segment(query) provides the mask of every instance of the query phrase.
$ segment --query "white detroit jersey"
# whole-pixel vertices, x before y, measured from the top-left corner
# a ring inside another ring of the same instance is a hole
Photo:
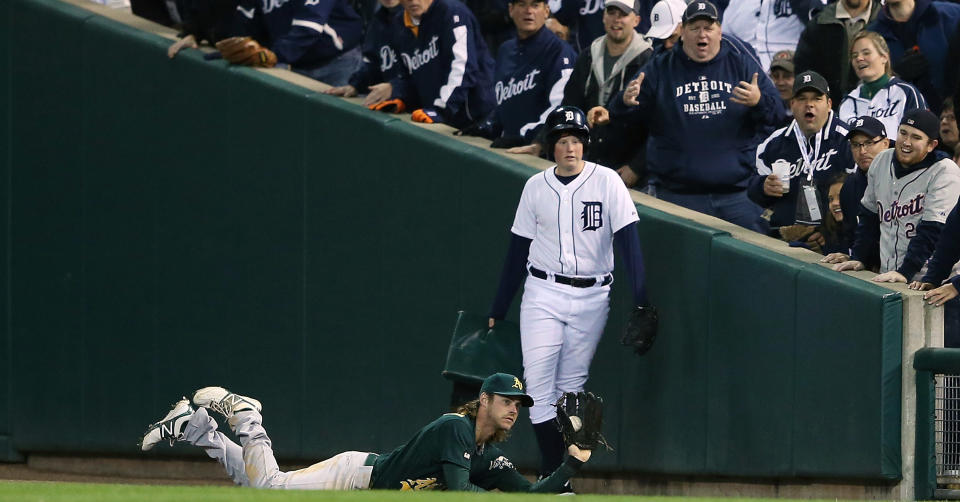
[[[862,84],[857,86],[853,91],[842,99],[838,111],[839,118],[849,124],[853,119],[867,115],[876,118],[883,123],[888,139],[896,140],[900,120],[906,112],[917,108],[926,109],[927,105],[925,99],[916,87],[896,77],[892,77],[887,85],[881,89],[871,98],[861,97]]]
[[[951,159],[943,159],[926,168],[914,171],[899,179],[895,176],[893,163],[894,149],[886,149],[875,158],[868,172],[868,184],[861,202],[871,212],[876,212],[880,220],[880,273],[898,269],[902,264],[908,248],[910,239],[916,235],[916,230],[921,221],[945,223],[947,216],[960,198],[960,169]],[[922,278],[926,272],[925,265],[915,278]]]
[[[511,231],[518,236],[532,239],[529,255],[530,264],[539,269],[557,274],[577,276],[597,276],[610,273],[614,267],[612,243],[615,232],[638,219],[636,208],[619,175],[611,169],[586,161],[583,171],[566,186],[557,179],[554,167],[532,176],[524,187]]]
[[[760,59],[760,63],[763,69],[768,69],[773,55],[782,50],[794,50],[806,23],[800,17],[807,20],[808,12],[794,13],[789,0],[733,0],[724,12],[722,22],[723,33],[733,35],[754,47]]]

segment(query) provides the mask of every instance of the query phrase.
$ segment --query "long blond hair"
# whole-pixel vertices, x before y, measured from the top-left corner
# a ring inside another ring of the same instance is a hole
[[[876,32],[864,30],[855,35],[850,44],[851,51],[858,40],[867,39],[873,43],[877,52],[887,58],[884,69],[884,71],[887,76],[891,76],[894,74],[892,70],[890,52],[888,45],[882,36]],[[852,67],[854,58],[851,53],[851,65]]]
[[[479,399],[475,399],[459,406],[456,413],[467,416],[475,420],[477,417],[479,409]],[[497,443],[505,441],[509,436],[509,430],[499,429],[487,443]],[[484,393],[492,399],[493,395],[488,393]]]

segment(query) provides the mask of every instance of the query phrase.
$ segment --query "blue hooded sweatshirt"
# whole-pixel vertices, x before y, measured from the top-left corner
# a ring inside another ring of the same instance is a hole
[[[696,62],[687,56],[680,43],[667,51],[658,54],[637,72],[645,74],[636,106],[624,105],[622,92],[612,97],[608,107],[612,116],[645,123],[649,131],[647,147],[647,167],[652,183],[674,192],[695,194],[730,193],[744,190],[755,171],[755,154],[757,146],[786,118],[783,103],[772,81],[761,66],[753,49],[735,37],[723,35],[718,53],[710,62]],[[731,101],[732,93],[741,81],[750,82],[756,72],[762,97],[756,106],[748,107]]]

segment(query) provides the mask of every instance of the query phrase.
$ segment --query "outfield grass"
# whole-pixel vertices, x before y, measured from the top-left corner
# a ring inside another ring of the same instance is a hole
[[[372,502],[476,502],[490,500],[498,502],[519,502],[558,501],[555,495],[506,494],[500,493],[476,494],[448,492],[353,491],[349,492],[295,491],[273,491],[234,487],[210,486],[167,486],[0,481],[0,501],[33,502],[83,501],[96,502],[123,502],[136,501],[159,502],[240,502],[251,501],[282,502],[320,501]],[[598,495],[578,495],[572,499],[558,499],[579,502],[620,502],[650,500],[667,500],[679,502],[729,502],[737,499],[727,498],[652,497]],[[747,499],[751,502],[791,502],[791,499]]]

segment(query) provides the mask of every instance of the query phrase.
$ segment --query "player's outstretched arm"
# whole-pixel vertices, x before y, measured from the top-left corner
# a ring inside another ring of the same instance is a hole
[[[474,492],[482,492],[487,491],[482,488],[470,482],[470,471],[463,467],[446,461],[443,466],[444,477],[448,490]]]

